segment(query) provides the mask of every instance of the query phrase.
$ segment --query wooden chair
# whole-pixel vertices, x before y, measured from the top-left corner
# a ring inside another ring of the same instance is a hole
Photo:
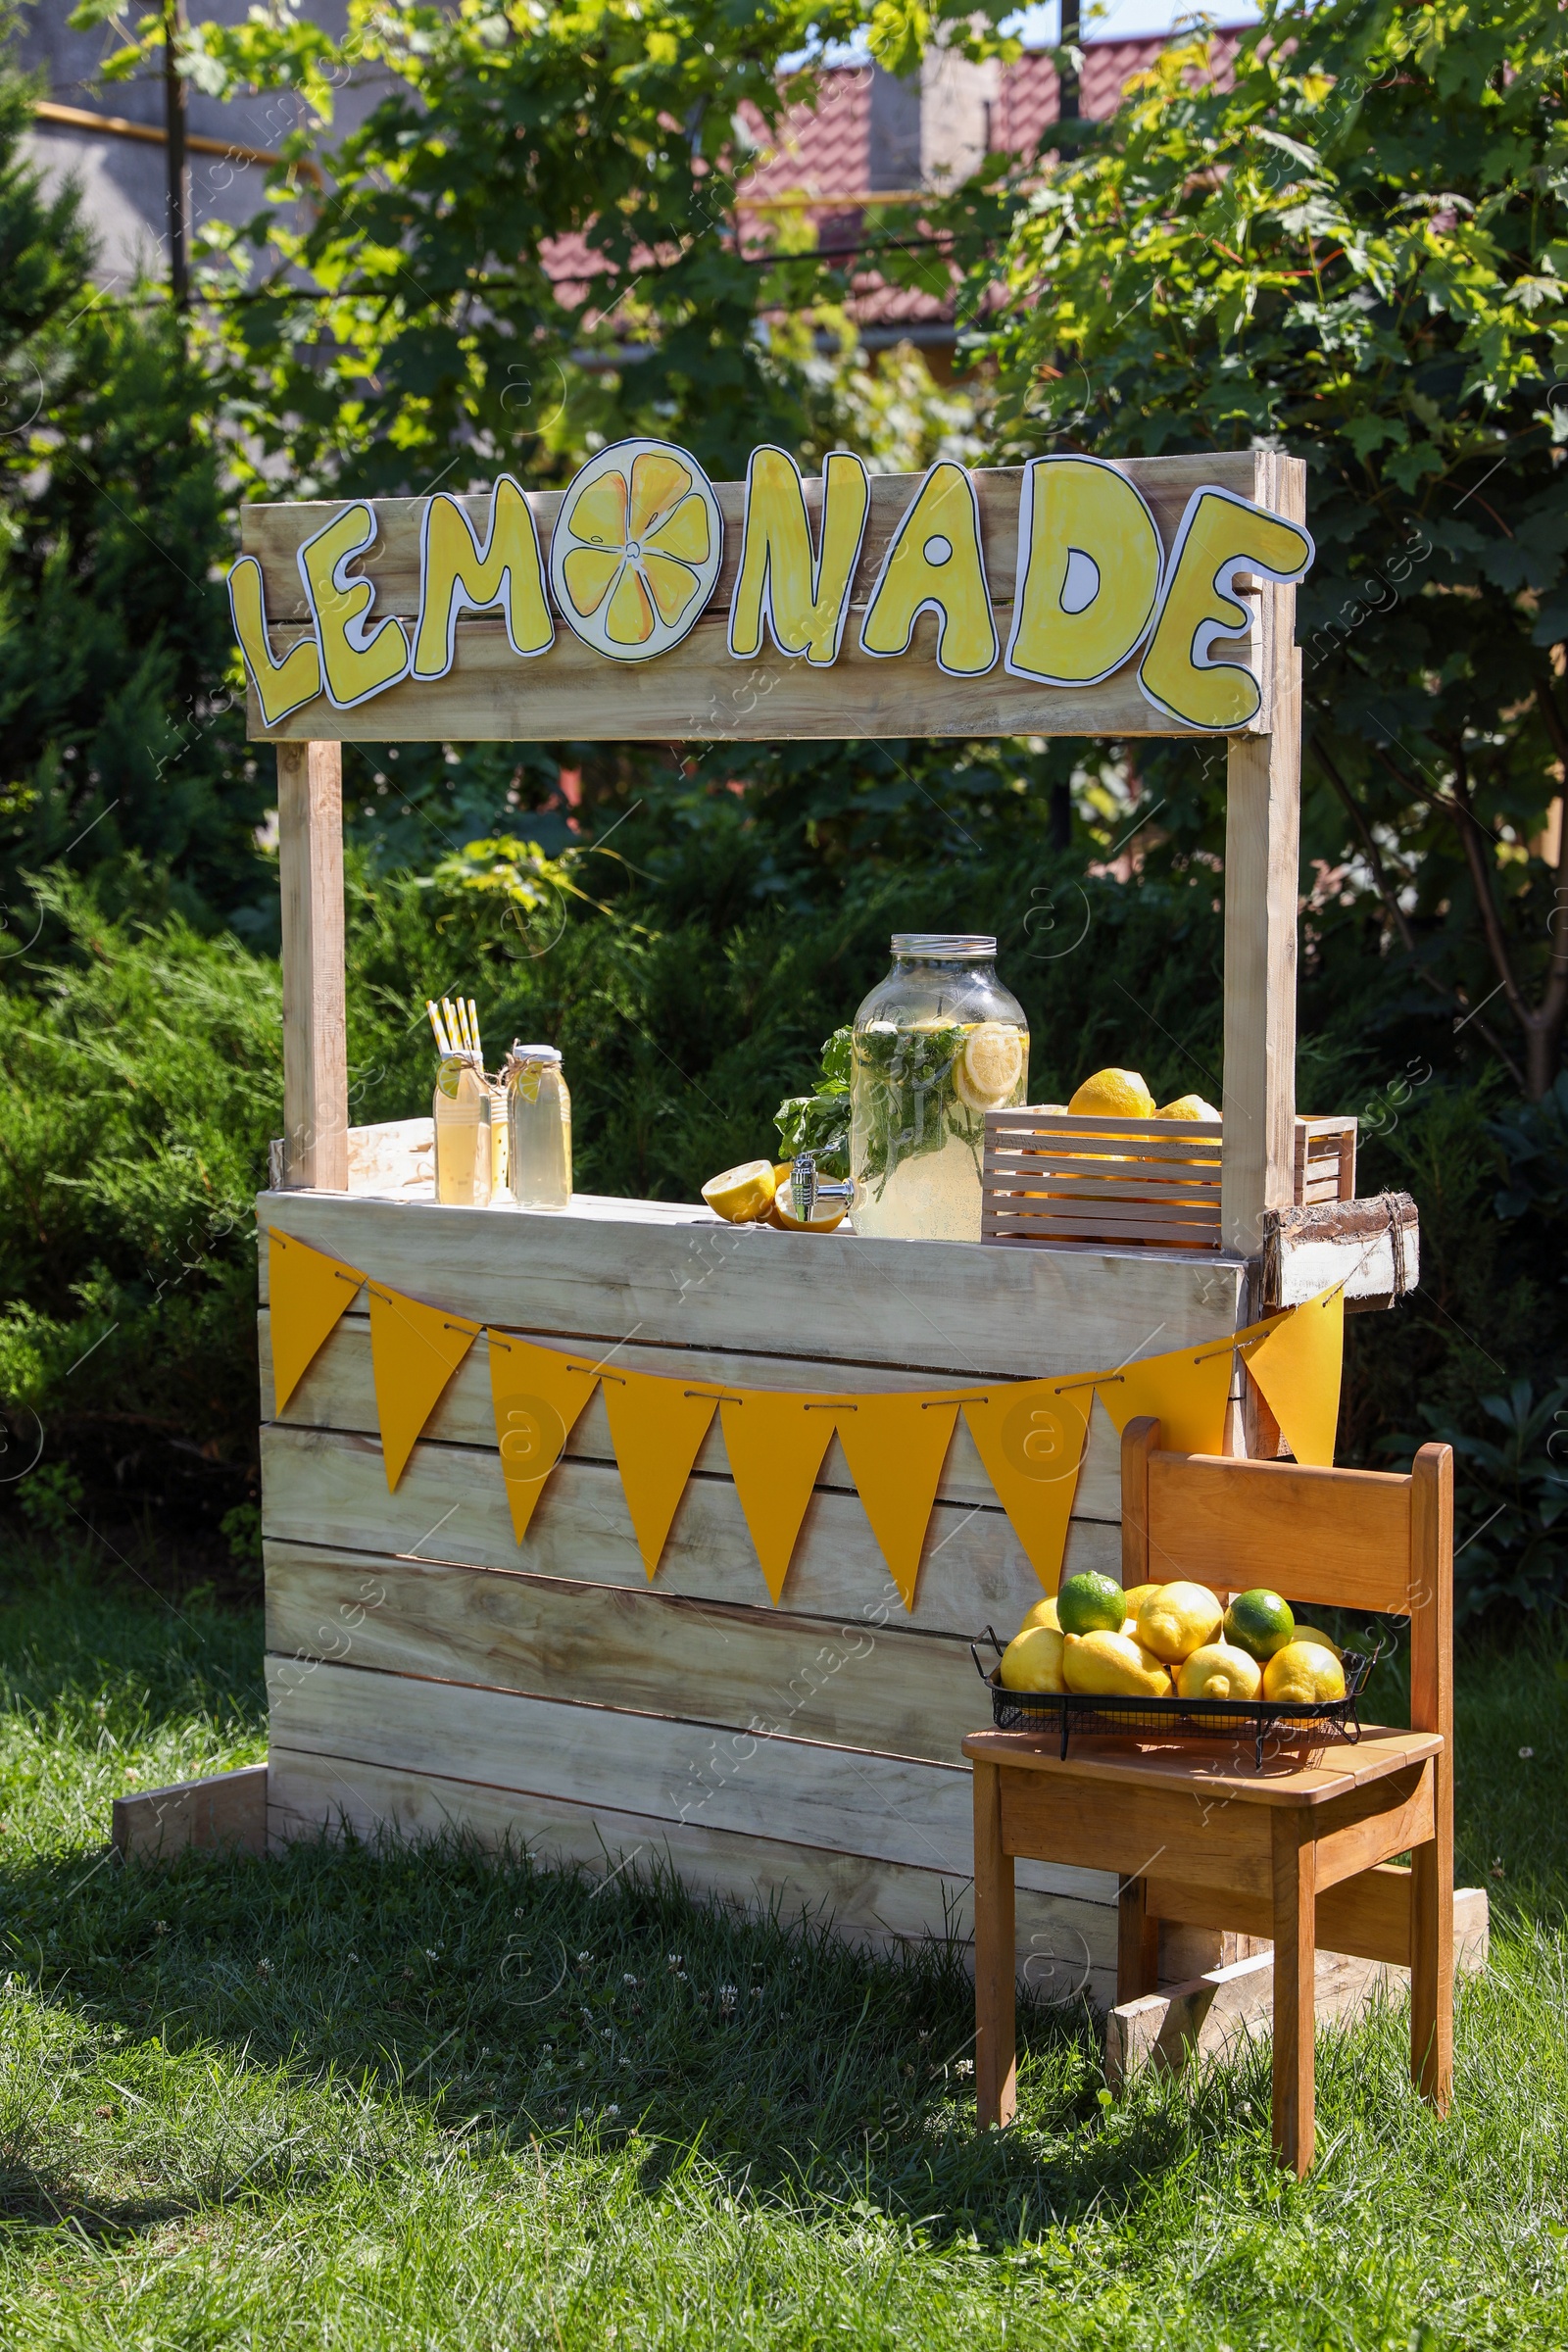
[[[1411,1731],[1366,1728],[1359,1743],[1273,1755],[1258,1773],[1250,1740],[1181,1746],[1084,1737],[1060,1759],[1056,1738],[987,1730],[963,1740],[974,1769],[976,2070],[980,2124],[1005,2125],[1015,2106],[1013,1857],[1115,1869],[1120,1879],[1117,2002],[1154,1991],[1159,1919],[1274,1938],[1273,2140],[1282,2160],[1303,2176],[1314,2153],[1314,1949],[1319,1946],[1410,1968],[1412,2076],[1421,2093],[1445,2113],[1450,2093],[1452,2022],[1452,1453],[1446,1445],[1423,1446],[1408,1476],[1162,1452],[1155,1420],[1130,1422],[1122,1440],[1123,1585],[1192,1579],[1225,1593],[1266,1584],[1297,1603],[1409,1615]],[[1389,1859],[1409,1849],[1408,1869]]]

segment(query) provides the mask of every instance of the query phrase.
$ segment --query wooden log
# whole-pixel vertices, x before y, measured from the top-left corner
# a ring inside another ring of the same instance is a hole
[[[752,1386],[790,1391],[818,1389],[850,1393],[913,1391],[930,1386],[929,1375],[916,1371],[713,1350],[644,1348],[636,1344],[616,1350],[615,1368],[683,1377],[695,1385],[724,1389]],[[291,1396],[282,1419],[285,1425],[375,1435],[377,1428],[368,1317],[353,1311],[344,1317]],[[426,1424],[423,1443],[464,1444],[490,1451],[496,1444],[487,1346],[481,1339],[457,1371]],[[1115,1521],[1118,1507],[1115,1430],[1102,1410],[1094,1414],[1074,1503],[1074,1517]],[[998,1500],[961,1414],[955,1429],[937,1496],[945,1502],[996,1509]],[[566,1460],[614,1461],[602,1389],[586,1408],[567,1441]],[[264,1309],[259,1319],[263,1420],[274,1419],[270,1311]],[[728,1478],[730,1465],[716,1417],[696,1459],[698,1472]],[[816,1485],[851,1492],[854,1483],[837,1437],[831,1440]]]
[[[388,1495],[378,1440],[273,1425],[262,1433],[264,1536],[270,1541],[528,1572],[579,1582],[645,1589],[647,1582],[617,1472],[605,1464],[565,1461],[552,1473],[521,1548],[515,1543],[497,1458],[463,1446],[417,1445],[394,1495]],[[922,1631],[975,1638],[989,1622],[1007,1635],[1041,1596],[1040,1583],[1001,1511],[938,1503],[932,1513],[912,1615],[906,1614],[857,1495],[822,1491],[809,1503],[779,1607],[827,1620],[907,1623]],[[688,1482],[659,1570],[657,1590],[702,1600],[761,1603],[766,1592],[732,1483],[696,1476]],[[1066,1569],[1101,1568],[1114,1575],[1120,1551],[1115,1526],[1076,1520],[1069,1529]],[[977,1688],[977,1721],[986,1712]]]
[[[353,1835],[420,1839],[458,1831],[493,1849],[530,1850],[543,1862],[583,1867],[608,1888],[623,1872],[671,1868],[692,1892],[794,1924],[829,1926],[846,1939],[886,1951],[951,1936],[966,1946],[973,1936],[970,1877],[726,1831],[704,1823],[664,1821],[633,1810],[609,1810],[532,1794],[523,1813],[511,1791],[404,1769],[349,1762],[279,1748],[272,1755],[270,1819],[274,1850],[300,1837]],[[1020,1886],[1016,1900],[1018,1971],[1040,1997],[1069,2001],[1084,1994],[1102,2008],[1113,1991],[1114,1912],[1111,1906]]]
[[[267,1547],[267,1644],[274,1654],[646,1713],[954,1764],[963,1737],[987,1709],[966,1643],[865,1620],[845,1627],[787,1612],[683,1599],[661,1592],[274,1544]]]
[[[1346,1200],[1265,1213],[1261,1302],[1266,1309],[1305,1302],[1336,1283],[1344,1286],[1346,1313],[1387,1309],[1416,1288],[1420,1277],[1419,1219],[1415,1202],[1407,1194],[1390,1193],[1363,1200]]]
[[[315,739],[279,745],[277,752],[286,1183],[343,1194],[347,1188],[348,1091],[347,1087],[340,752],[335,742]]]
[[[705,1725],[358,1670],[351,1666],[268,1658],[272,1749],[334,1758],[347,1779],[359,1762],[505,1789],[514,1796],[522,1836],[533,1795],[562,1799],[604,1813],[635,1808],[650,1817],[897,1862],[965,1880],[973,1874],[970,1776],[961,1764],[944,1765],[723,1730]],[[1100,1869],[1031,1863],[1019,1867],[1036,1890],[1097,1900],[1114,1897],[1114,1886]]]
[[[268,1841],[268,1766],[264,1763],[119,1797],[113,1803],[111,1842],[124,1862],[169,1860],[182,1850],[231,1847],[248,1853],[265,1853]]]
[[[744,1350],[761,1356],[921,1368],[932,1386],[1091,1371],[1227,1336],[1245,1321],[1246,1268],[1234,1260],[1195,1260],[1165,1253],[1036,1251],[956,1244],[794,1235],[757,1226],[720,1226],[695,1208],[655,1220],[627,1202],[619,1215],[522,1212],[270,1193],[260,1196],[262,1303],[268,1300],[265,1232],[274,1224],[396,1289],[459,1314],[546,1337]],[[831,1285],[816,1279],[830,1262]]]

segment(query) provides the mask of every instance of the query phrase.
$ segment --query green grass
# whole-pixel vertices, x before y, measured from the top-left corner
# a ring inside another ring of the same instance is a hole
[[[974,2132],[967,1984],[950,1957],[893,1966],[688,1902],[669,1883],[593,1880],[488,1862],[458,1844],[422,1852],[299,1847],[273,1863],[190,1856],[168,1871],[122,1870],[104,1853],[113,1793],[260,1756],[264,1746],[257,1620],[105,1595],[65,1568],[0,1604],[0,2343],[30,2347],[247,2347],[927,2346],[1396,2347],[1560,2345],[1568,2338],[1568,1943],[1563,1923],[1568,1688],[1550,1643],[1472,1658],[1461,1689],[1461,1877],[1487,1884],[1495,1904],[1493,1969],[1460,1995],[1454,2111],[1444,2126],[1411,2098],[1399,2009],[1319,2041],[1320,2165],[1304,2187],[1283,2180],[1269,2157],[1267,2048],[1181,2083],[1152,2080],[1109,2105],[1093,2022],[1077,2008],[1028,2020],[1019,2127],[999,2139]]]

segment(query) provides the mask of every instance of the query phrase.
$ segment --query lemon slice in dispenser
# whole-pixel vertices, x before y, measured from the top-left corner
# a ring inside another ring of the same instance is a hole
[[[599,652],[622,662],[646,661],[669,650],[688,635],[706,608],[722,564],[723,517],[710,483],[689,454],[657,440],[635,439],[616,443],[599,453],[579,472],[566,493],[551,538],[550,576],[555,601],[574,634]]]

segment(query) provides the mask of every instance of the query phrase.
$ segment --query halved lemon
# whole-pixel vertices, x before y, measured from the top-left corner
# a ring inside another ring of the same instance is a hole
[[[780,1230],[803,1232],[831,1232],[844,1222],[847,1211],[843,1204],[835,1203],[810,1220],[804,1220],[793,1214],[792,1196],[788,1183],[793,1166],[792,1160],[776,1164],[773,1170],[775,1189],[768,1220]]]
[[[635,438],[605,448],[576,474],[564,502],[550,541],[550,580],[556,603],[574,634],[601,653],[624,662],[649,660],[680,643],[700,618],[718,575],[723,552],[723,519],[711,483],[689,454],[662,441]]]
[[[749,1222],[766,1216],[773,1202],[774,1173],[772,1164],[760,1160],[738,1165],[709,1180],[702,1188],[703,1200],[719,1216],[729,1222]]]

